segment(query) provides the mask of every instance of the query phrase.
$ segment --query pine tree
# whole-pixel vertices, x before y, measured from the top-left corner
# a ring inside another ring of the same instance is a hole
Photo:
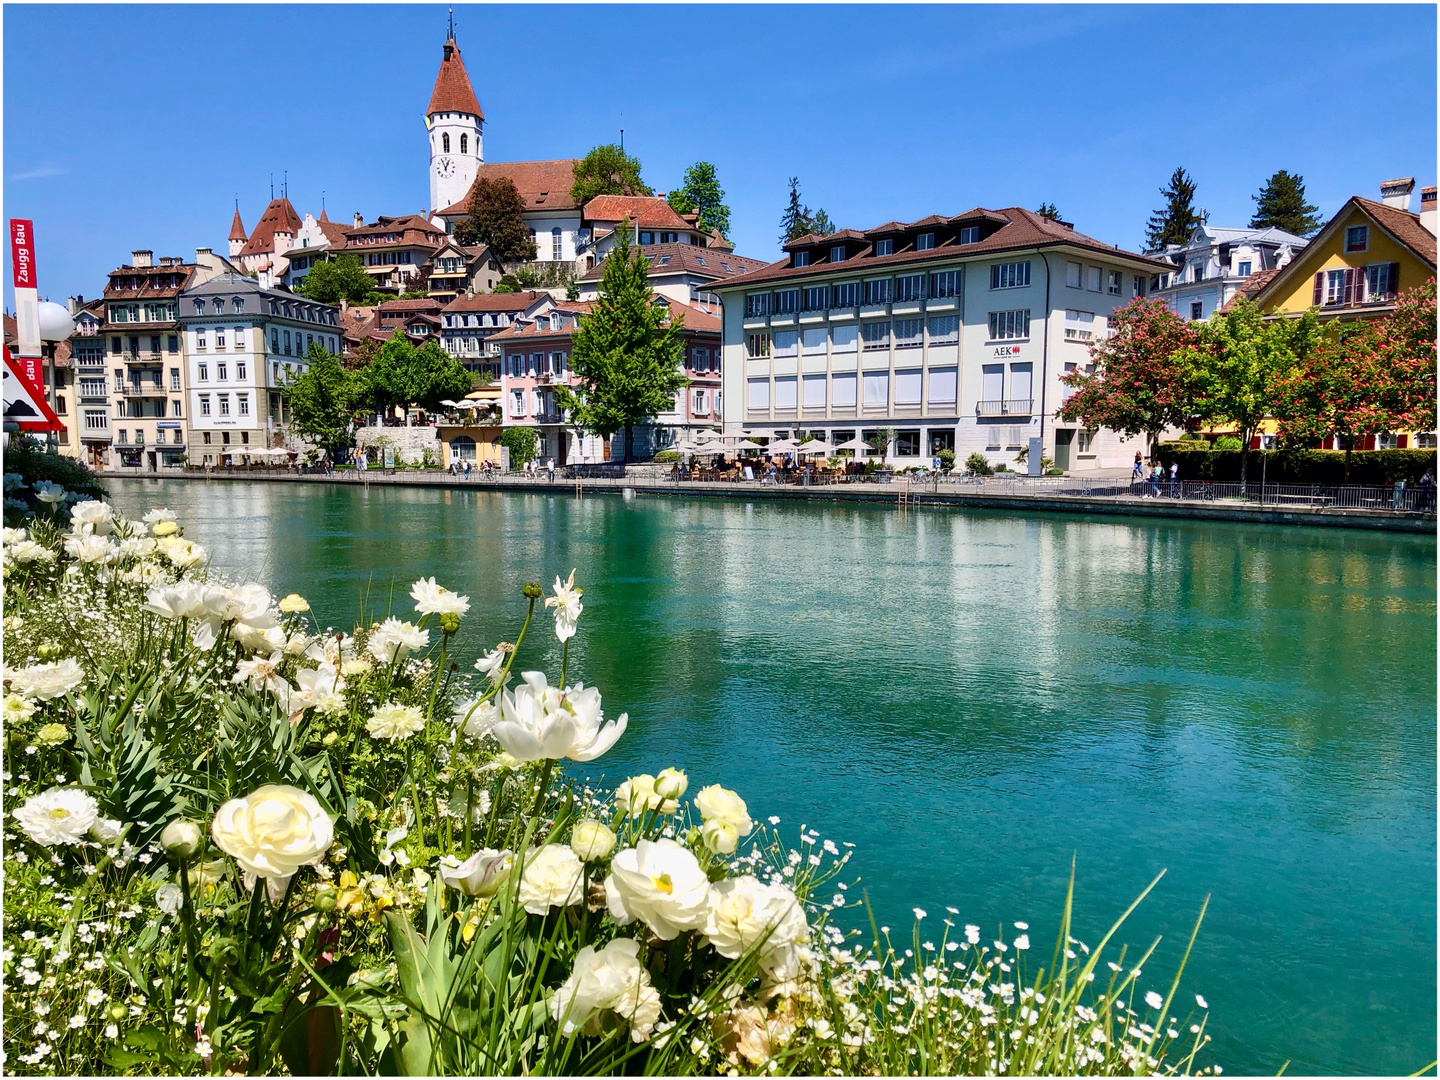
[[[1162,250],[1167,244],[1183,244],[1189,241],[1199,220],[1192,204],[1197,186],[1181,166],[1176,168],[1167,186],[1159,191],[1166,200],[1166,206],[1152,214],[1147,225],[1147,249],[1154,251]]]
[[[1051,221],[1057,222],[1061,220],[1059,211],[1054,203],[1043,202],[1035,212],[1042,218]]]
[[[557,405],[570,412],[572,422],[605,438],[624,431],[624,462],[634,458],[634,426],[674,406],[675,394],[689,383],[680,369],[684,354],[683,316],[672,316],[668,305],[657,304],[647,275],[650,262],[632,248],[629,226],[623,223],[616,229],[614,245],[604,260],[598,296],[589,314],[581,317],[572,348],[571,366],[579,385],[556,388]]]
[[[1303,176],[1281,169],[1271,176],[1258,195],[1252,197],[1258,204],[1249,226],[1256,229],[1273,227],[1303,238],[1320,229],[1322,222],[1317,215],[1319,207],[1307,203]]]
[[[806,214],[809,219],[809,227],[808,231],[818,236],[826,236],[836,231],[833,223],[824,209],[820,209],[811,217],[806,207]]]
[[[808,210],[801,204],[797,177],[790,177],[789,182],[789,199],[782,215],[780,241],[782,245],[806,234],[809,230]]]

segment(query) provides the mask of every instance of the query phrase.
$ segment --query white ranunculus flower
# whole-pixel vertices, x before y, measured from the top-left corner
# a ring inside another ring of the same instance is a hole
[[[99,818],[99,809],[96,799],[77,787],[54,787],[32,797],[11,814],[28,837],[37,843],[47,847],[80,844]]]
[[[474,668],[485,675],[492,685],[500,682],[508,653],[500,648],[496,648],[475,661]]]
[[[26,698],[44,700],[50,700],[64,696],[84,682],[84,670],[75,658],[67,658],[61,661],[40,664],[8,671],[7,675],[13,692]]]
[[[72,529],[79,531],[88,527],[88,531],[100,535],[108,534],[111,530],[114,518],[111,508],[108,504],[95,500],[86,500],[73,504],[70,513]]]
[[[417,707],[402,705],[392,702],[378,706],[366,723],[366,729],[372,737],[396,742],[401,741],[423,730],[425,725],[424,715]]]
[[[510,851],[482,848],[462,862],[451,856],[442,857],[439,868],[439,875],[443,883],[467,896],[478,897],[490,897],[497,892],[508,876],[513,866],[514,856]]]
[[[226,621],[236,621],[263,631],[279,624],[277,614],[271,609],[272,599],[267,589],[262,585],[250,583],[227,591],[225,613]]]
[[[363,657],[344,659],[340,667],[341,673],[346,676],[362,676],[370,672],[373,668],[373,662]]]
[[[204,563],[208,556],[207,552],[199,545],[184,539],[177,539],[166,546],[164,550],[166,558],[179,569],[184,570],[192,569]]]
[[[257,655],[251,659],[238,662],[231,681],[236,685],[248,683],[255,689],[277,690],[279,685],[278,670],[284,658],[282,654],[277,652],[265,657]]]
[[[613,851],[617,841],[616,833],[600,821],[582,820],[574,826],[570,843],[571,848],[582,861],[589,862],[603,859]]]
[[[688,787],[688,779],[684,771],[668,767],[656,775],[654,787],[657,794],[666,799],[677,799],[683,796]]]
[[[23,540],[6,545],[5,554],[6,561],[23,564],[35,562],[52,563],[55,559],[55,552],[46,546],[31,540]]]
[[[578,761],[593,761],[613,746],[628,725],[628,714],[623,714],[615,721],[603,722],[600,691],[578,684],[563,690],[550,686],[542,672],[526,672],[521,676],[525,684],[513,693],[503,692],[501,703],[502,719],[493,726],[492,733],[503,748],[519,760],[557,759],[565,757]]]
[[[305,598],[296,593],[292,593],[283,598],[278,605],[278,609],[283,613],[292,614],[310,611],[310,606]]]
[[[113,561],[118,555],[118,549],[108,536],[88,535],[72,536],[63,543],[65,552],[80,563],[95,564]]]
[[[668,799],[659,793],[656,788],[656,778],[649,774],[641,774],[627,779],[616,788],[614,795],[617,808],[633,819],[642,817],[645,813],[655,811],[666,814],[672,814],[678,811],[678,800]]]
[[[657,841],[642,840],[633,848],[620,851],[612,860],[611,871],[604,884],[609,912],[619,924],[625,925],[637,919],[643,922],[663,940],[672,940],[682,931],[703,929],[708,918],[709,902],[709,882],[694,855],[674,840],[663,838]]]
[[[469,599],[437,584],[435,577],[426,579],[422,578],[413,584],[410,593],[415,602],[415,610],[422,614],[444,614],[449,613],[461,616],[467,613],[469,606]]]
[[[36,710],[36,705],[17,693],[6,693],[3,698],[3,715],[5,723],[10,724],[22,723],[29,720]]]
[[[195,822],[182,818],[174,818],[163,829],[160,838],[161,847],[168,853],[179,858],[189,858],[196,854],[202,846],[203,834],[201,826]]]
[[[146,609],[171,619],[189,619],[194,644],[204,652],[213,649],[225,619],[228,602],[228,591],[220,587],[196,582],[182,582],[172,585],[156,585],[147,592]]]
[[[212,822],[211,831],[217,845],[234,859],[246,873],[265,878],[272,900],[280,897],[290,879],[301,867],[320,862],[333,841],[333,822],[315,798],[308,793],[289,785],[265,785],[246,797],[231,800],[220,807]]]
[[[722,880],[711,887],[709,915],[703,933],[721,956],[736,959],[758,946],[760,970],[773,977],[792,978],[799,972],[798,950],[808,944],[809,929],[803,910],[793,892],[783,885],[763,883],[752,875]]]
[[[587,945],[577,954],[571,974],[556,991],[550,1002],[551,1015],[560,1025],[561,1035],[569,1039],[577,1030],[590,1035],[602,1035],[601,1014],[608,1010],[628,1022],[633,1042],[640,1043],[650,1036],[661,1013],[661,999],[651,983],[649,973],[639,960],[639,945],[634,939],[616,938],[599,951]]]
[[[162,521],[176,521],[176,516],[175,512],[167,508],[152,508],[144,514],[142,520],[144,524],[153,526],[155,524]]]
[[[252,651],[283,651],[287,641],[284,630],[278,626],[261,627],[243,622],[237,622],[231,627],[230,635],[242,648]]]
[[[157,547],[154,540],[146,537],[128,537],[119,542],[119,554],[125,558],[146,558],[156,553]]]
[[[711,850],[721,854],[732,854],[736,849],[739,838],[749,834],[753,827],[745,802],[735,792],[716,785],[710,785],[698,792],[693,801],[705,821],[702,827],[702,839]]]
[[[60,484],[42,480],[36,482],[34,486],[34,492],[38,501],[54,506],[64,500],[67,490]]]
[[[473,698],[461,702],[453,717],[453,722],[469,738],[477,740],[492,732],[493,727],[501,718],[500,708],[494,701],[477,704]]]
[[[575,572],[573,568],[568,579],[563,582],[557,575],[554,587],[554,596],[545,598],[545,606],[555,610],[555,631],[558,639],[563,643],[575,635],[577,621],[583,610],[581,599],[584,590],[574,587]]]
[[[291,657],[297,657],[308,655],[313,645],[314,639],[302,632],[295,632],[290,635],[283,649],[284,654]]]
[[[370,635],[366,648],[382,663],[389,664],[403,658],[411,652],[425,647],[429,641],[429,631],[392,617],[387,619]]]
[[[518,900],[528,913],[543,915],[553,907],[564,907],[580,903],[584,895],[584,878],[583,865],[568,845],[548,844],[530,853],[523,864],[518,892]]]
[[[157,906],[161,911],[167,914],[175,914],[183,907],[183,892],[180,887],[172,883],[165,883],[156,890],[155,898]]]
[[[124,826],[118,819],[98,818],[89,830],[92,838],[102,843],[110,843],[119,839]]]

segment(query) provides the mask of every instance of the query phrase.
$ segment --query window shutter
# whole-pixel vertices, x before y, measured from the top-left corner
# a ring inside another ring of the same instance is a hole
[[[1324,271],[1315,273],[1314,279],[1313,300],[1313,305],[1318,306],[1322,304],[1324,297]]]
[[[1394,297],[1398,296],[1398,278],[1400,266],[1399,262],[1391,262],[1389,266],[1387,293],[1388,297]]]
[[[1344,271],[1343,302],[1346,305],[1350,305],[1356,302],[1358,298],[1355,293],[1355,275],[1356,273],[1354,268],[1348,268]]]

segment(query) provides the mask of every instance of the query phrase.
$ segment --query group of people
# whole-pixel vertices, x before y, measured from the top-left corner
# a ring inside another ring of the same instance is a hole
[[[1179,469],[1178,460],[1172,460],[1167,473],[1164,464],[1157,459],[1147,465],[1140,451],[1136,451],[1131,477],[1131,489],[1144,497],[1162,497],[1162,487],[1168,479],[1168,497],[1179,498],[1180,488],[1178,475]]]

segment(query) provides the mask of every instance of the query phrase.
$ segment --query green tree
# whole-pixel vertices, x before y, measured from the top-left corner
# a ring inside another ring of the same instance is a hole
[[[1042,218],[1053,222],[1057,222],[1061,220],[1060,212],[1054,203],[1043,202],[1035,212]]]
[[[1322,221],[1317,215],[1319,207],[1307,203],[1303,176],[1282,169],[1273,174],[1258,194],[1251,197],[1258,203],[1249,227],[1257,229],[1272,227],[1303,237],[1308,236],[1320,228]]]
[[[719,183],[714,164],[702,161],[694,164],[686,170],[682,187],[669,193],[668,202],[680,214],[696,213],[701,228],[718,232],[723,236],[728,236],[730,225],[730,209],[724,201],[725,193]]]
[[[797,177],[790,177],[789,182],[789,194],[785,210],[782,214],[781,229],[781,245],[809,234],[827,235],[835,231],[833,223],[824,209],[814,212],[801,202]]]
[[[524,221],[525,201],[512,180],[506,177],[494,179],[482,177],[476,181],[472,191],[466,218],[455,226],[456,243],[467,245],[483,244],[489,248],[492,256],[502,263],[535,259],[536,246]]]
[[[304,284],[297,292],[309,299],[328,304],[338,304],[342,299],[352,304],[378,303],[383,298],[375,291],[372,277],[364,269],[360,257],[352,253],[345,253],[331,260],[323,260],[316,263],[307,274]]]
[[[434,410],[443,399],[464,397],[472,388],[472,377],[458,361],[433,340],[417,349],[398,328],[389,341],[384,342],[374,360],[359,372],[362,404],[371,411],[383,413],[390,409],[411,406]]]
[[[291,430],[336,455],[342,449],[349,446],[362,391],[357,375],[345,369],[337,356],[316,343],[310,346],[307,356],[307,365],[299,374],[280,386],[279,391],[288,413]]]
[[[1166,205],[1152,214],[1147,225],[1147,247],[1151,250],[1159,250],[1169,244],[1182,244],[1189,241],[1199,220],[1192,204],[1197,186],[1182,167],[1177,167],[1171,177],[1168,186],[1159,190],[1166,201]]]
[[[591,199],[600,195],[648,196],[653,194],[651,188],[644,183],[641,177],[641,164],[637,159],[628,155],[617,144],[602,144],[594,148],[574,166],[574,180],[570,196],[577,206],[582,206]]]
[[[1161,431],[1170,426],[1187,427],[1198,417],[1201,391],[1190,350],[1197,344],[1195,324],[1180,319],[1163,301],[1138,297],[1124,307],[1115,310],[1110,317],[1110,336],[1089,346],[1094,373],[1079,371],[1061,376],[1061,382],[1073,391],[1057,411],[1061,419],[1091,427],[1108,427],[1129,436],[1146,435],[1146,454],[1151,454]]]
[[[623,222],[617,229],[615,244],[604,262],[599,294],[589,314],[581,319],[572,347],[571,366],[579,382],[576,388],[558,387],[556,393],[557,404],[570,412],[574,423],[605,438],[624,430],[624,462],[634,458],[634,426],[673,406],[675,394],[689,383],[680,370],[684,353],[683,316],[671,317],[669,306],[657,304],[647,276],[649,261],[632,249],[630,230]]]
[[[538,446],[538,433],[536,429],[528,427],[514,426],[503,428],[500,444],[509,450],[509,464],[512,469],[522,467],[536,457]]]
[[[1305,360],[1320,340],[1319,323],[1313,310],[1296,319],[1265,320],[1258,306],[1242,298],[1229,312],[1217,312],[1208,322],[1196,324],[1197,341],[1181,358],[1182,364],[1193,368],[1197,376],[1197,415],[1209,422],[1234,423],[1238,429],[1241,453],[1241,481],[1246,481],[1251,442],[1264,420],[1274,414],[1281,384],[1290,371]]]

